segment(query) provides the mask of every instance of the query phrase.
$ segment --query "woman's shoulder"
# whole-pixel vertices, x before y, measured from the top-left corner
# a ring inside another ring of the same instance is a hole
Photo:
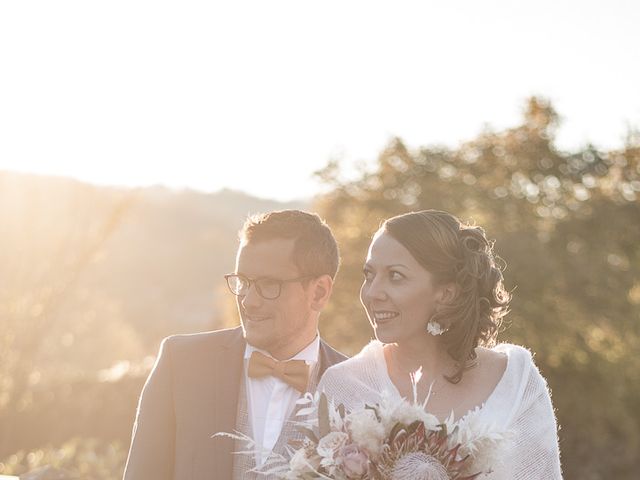
[[[521,394],[526,390],[530,392],[535,391],[542,392],[548,389],[546,380],[540,372],[534,360],[534,353],[529,349],[522,346],[509,343],[501,343],[488,350],[497,355],[506,355],[507,363],[502,383],[512,390]]]
[[[540,373],[533,359],[533,354],[528,348],[510,343],[501,343],[491,348],[482,350],[494,358],[502,358],[506,363],[503,374],[492,393],[487,400],[484,410],[485,415],[490,415],[494,421],[507,428],[518,418],[522,411],[526,411],[532,403],[549,397],[547,383]]]
[[[383,353],[381,342],[374,341],[367,345],[357,354],[351,358],[333,366],[327,369],[319,382],[317,390],[324,393],[335,402],[343,404],[349,410],[367,403],[376,403],[379,399],[380,391],[384,386],[380,369],[383,368],[380,359]]]
[[[382,353],[382,344],[376,341],[372,341],[351,358],[330,367],[324,372],[318,386],[319,390],[324,390],[329,393],[344,392],[348,390],[350,392],[357,392],[363,390],[369,390],[373,385],[377,384],[378,370],[380,368],[379,357]]]
[[[535,365],[532,352],[527,348],[522,346],[510,343],[500,343],[489,349],[483,349],[486,353],[496,359],[501,358],[505,359],[507,363],[507,369],[512,371],[521,373],[535,367]]]
[[[517,355],[518,356],[525,356],[531,357],[531,351],[526,347],[510,343],[501,342],[497,344],[493,347],[487,350],[509,356]]]
[[[367,369],[374,368],[377,360],[382,353],[383,346],[378,340],[373,340],[362,349],[362,350],[352,357],[349,358],[328,368],[325,372],[323,376],[329,378],[337,376],[344,379],[345,375],[353,374],[357,374]]]

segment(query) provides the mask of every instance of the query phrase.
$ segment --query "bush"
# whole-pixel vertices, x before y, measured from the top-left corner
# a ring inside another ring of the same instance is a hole
[[[82,438],[78,437],[68,441],[57,447],[49,446],[29,451],[22,450],[0,461],[0,474],[7,475],[22,475],[37,470],[41,474],[33,476],[38,479],[59,478],[79,480],[112,480],[121,479],[128,450],[126,446],[119,442],[107,442],[93,438]],[[52,476],[53,472],[64,473],[64,476]]]

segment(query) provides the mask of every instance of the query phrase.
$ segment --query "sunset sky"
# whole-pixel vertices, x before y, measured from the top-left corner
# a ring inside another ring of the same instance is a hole
[[[568,151],[590,142],[603,149],[621,147],[629,127],[640,128],[640,4],[637,0],[583,1],[544,0],[498,1],[269,1],[33,1],[0,2],[0,169],[65,175],[101,184],[134,185],[160,184],[211,191],[226,187],[281,200],[311,195],[320,188],[310,175],[334,157],[349,165],[358,160],[372,161],[391,136],[400,136],[411,146],[442,144],[453,146],[478,134],[487,124],[497,129],[518,125],[524,100],[533,93],[548,97],[563,118],[557,144]]]

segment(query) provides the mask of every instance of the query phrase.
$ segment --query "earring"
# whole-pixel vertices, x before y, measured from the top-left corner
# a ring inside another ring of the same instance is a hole
[[[427,332],[433,336],[438,336],[448,331],[448,329],[443,329],[439,323],[433,320],[430,320],[427,325]]]

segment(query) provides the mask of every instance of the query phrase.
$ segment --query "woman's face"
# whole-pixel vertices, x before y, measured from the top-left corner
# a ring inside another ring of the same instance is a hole
[[[378,232],[372,240],[364,268],[364,281],[360,293],[360,298],[378,340],[384,343],[393,343],[426,335],[426,326],[441,298],[442,292],[435,284],[432,274],[419,264],[405,247],[386,232]]]

